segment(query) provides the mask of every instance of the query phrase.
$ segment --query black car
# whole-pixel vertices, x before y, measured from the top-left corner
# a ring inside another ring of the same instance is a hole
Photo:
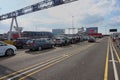
[[[14,41],[14,45],[18,48],[25,48],[26,44],[26,42],[30,39],[26,38],[19,38]]]
[[[90,36],[88,40],[88,42],[96,42],[96,39],[94,37]]]

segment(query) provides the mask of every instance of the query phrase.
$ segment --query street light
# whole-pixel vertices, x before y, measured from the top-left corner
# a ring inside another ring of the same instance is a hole
[[[0,10],[2,9],[1,7]],[[1,14],[1,10],[0,12]]]
[[[75,30],[74,25],[74,16],[72,16],[72,34],[74,34],[74,28]]]

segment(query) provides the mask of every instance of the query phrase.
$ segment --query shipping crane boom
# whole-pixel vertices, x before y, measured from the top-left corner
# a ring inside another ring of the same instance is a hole
[[[42,1],[38,3],[25,7],[18,10],[14,11],[1,15],[0,16],[0,21],[8,19],[15,17],[21,16],[29,13],[36,12],[37,11],[46,9],[60,5],[72,2],[76,1],[78,0],[46,0]]]

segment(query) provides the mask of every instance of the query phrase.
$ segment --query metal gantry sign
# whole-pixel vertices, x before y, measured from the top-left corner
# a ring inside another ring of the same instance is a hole
[[[117,32],[117,29],[109,29],[109,32]]]
[[[76,1],[78,0],[45,0],[40,2],[39,2],[35,4],[25,7],[15,11],[5,14],[1,15],[0,17],[0,21],[12,18],[10,29],[8,39],[9,41],[11,38],[11,33],[13,25],[14,19],[15,21],[16,27],[18,27],[17,18],[19,16],[21,16],[29,13],[36,12],[37,11],[46,9],[60,5],[72,2]]]
[[[75,1],[78,1],[76,0],[45,0],[43,1],[42,1],[38,3],[25,7],[15,11],[5,14],[1,15],[0,17],[0,21],[3,20],[15,17],[24,15],[29,13],[36,12],[37,11],[46,9],[60,5],[68,3]]]

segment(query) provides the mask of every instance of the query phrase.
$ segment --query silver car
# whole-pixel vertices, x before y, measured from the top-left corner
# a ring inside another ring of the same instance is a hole
[[[9,44],[3,43],[5,42],[0,41],[0,56],[4,56],[5,55],[9,56],[14,55],[16,54],[16,50],[17,50],[15,46]]]

